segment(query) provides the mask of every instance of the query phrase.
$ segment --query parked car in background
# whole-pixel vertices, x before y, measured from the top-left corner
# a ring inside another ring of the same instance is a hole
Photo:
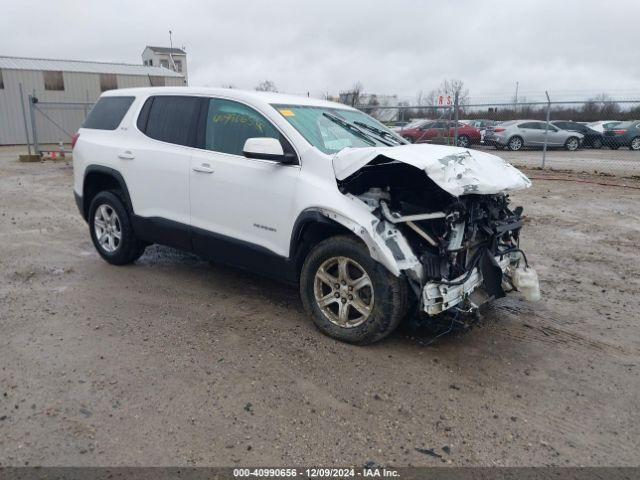
[[[483,119],[477,119],[469,121],[468,126],[476,128],[480,131],[481,138],[480,142],[484,144],[484,138],[487,131],[492,129],[498,122],[493,120]]]
[[[494,121],[495,120],[479,119],[475,119],[477,120],[472,120],[468,121],[467,125],[471,126],[480,130],[495,126],[498,122]]]
[[[524,147],[542,147],[545,142],[545,134],[546,136],[546,142],[548,147],[563,147],[570,151],[574,151],[580,147],[584,137],[581,133],[570,131],[562,130],[552,125],[547,126],[545,122],[533,120],[515,120],[501,123],[485,134],[485,143],[492,145],[499,149],[504,148],[514,151],[520,150]]]
[[[581,123],[569,121],[553,121],[551,124],[562,130],[578,132],[585,136],[584,137],[583,146],[587,146],[592,148],[599,149],[603,147],[603,134]]]
[[[427,119],[421,118],[423,119],[413,119],[404,125],[392,128],[392,130],[399,133],[400,132],[406,129],[414,128],[423,124],[429,121],[431,121],[431,119]]]
[[[406,128],[399,133],[406,139],[413,143],[434,143],[438,138],[448,143],[453,143],[455,136],[456,123],[443,120],[436,121],[428,121],[411,128]],[[465,148],[480,143],[481,137],[480,131],[477,129],[458,122],[457,126],[458,136],[457,145]]]
[[[393,121],[389,122],[382,122],[384,125],[393,130],[398,129],[400,129],[407,125],[407,124],[411,122],[405,121]]]
[[[604,132],[605,129],[612,128],[617,125],[621,121],[613,120],[607,120],[603,121],[599,121],[588,123],[587,124],[588,127],[592,129],[601,133],[605,133]]]
[[[605,130],[603,137],[604,141],[604,144],[614,149],[625,146],[634,151],[640,151],[640,120],[634,120],[632,121],[620,122],[615,125],[615,127]]]

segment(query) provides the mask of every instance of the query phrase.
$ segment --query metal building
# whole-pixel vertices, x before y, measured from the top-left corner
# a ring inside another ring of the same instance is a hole
[[[0,145],[27,144],[23,107],[27,118],[27,127],[31,140],[33,133],[29,116],[30,108],[28,100],[29,94],[36,98],[39,106],[34,115],[38,140],[40,144],[49,143],[68,142],[70,135],[78,129],[91,106],[103,91],[119,88],[158,86],[181,86],[185,84],[183,75],[163,67],[116,63],[28,58],[0,56]]]
[[[185,84],[188,84],[188,78],[186,52],[181,48],[150,46],[146,46],[142,54],[143,64],[150,66],[161,66],[179,73],[183,75]]]

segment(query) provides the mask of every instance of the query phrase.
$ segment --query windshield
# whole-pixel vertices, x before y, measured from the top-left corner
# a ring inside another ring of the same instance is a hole
[[[354,148],[377,146],[388,146],[406,142],[386,127],[369,116],[359,111],[337,108],[278,104],[272,106],[311,144],[326,154],[333,154],[347,147]]]

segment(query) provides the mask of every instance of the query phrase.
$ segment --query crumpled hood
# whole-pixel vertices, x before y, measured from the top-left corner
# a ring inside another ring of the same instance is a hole
[[[352,175],[379,156],[411,165],[422,170],[441,188],[456,197],[466,194],[497,194],[531,187],[531,181],[517,169],[497,156],[480,151],[448,146],[424,144],[410,144],[392,147],[345,148],[333,156],[333,166],[336,178],[342,180]]]

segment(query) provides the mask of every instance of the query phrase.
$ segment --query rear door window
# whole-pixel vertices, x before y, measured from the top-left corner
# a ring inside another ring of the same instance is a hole
[[[148,99],[142,109],[137,122],[138,128],[149,137],[158,140],[169,143],[186,146],[195,146],[198,118],[201,101],[200,97],[178,96],[155,96]]]
[[[118,127],[131,105],[135,97],[129,96],[111,96],[100,98],[94,106],[83,123],[82,128],[105,130],[114,130]]]

